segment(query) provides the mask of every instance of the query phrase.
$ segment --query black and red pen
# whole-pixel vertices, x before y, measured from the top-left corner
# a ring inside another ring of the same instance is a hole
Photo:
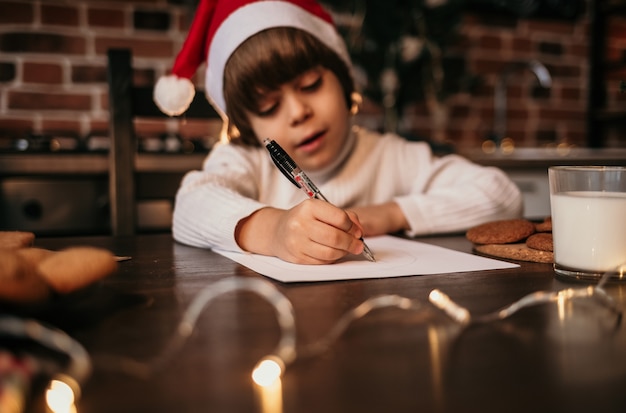
[[[301,189],[311,198],[319,199],[331,203],[324,196],[314,183],[310,179],[297,165],[281,146],[273,140],[265,138],[264,143],[270,154],[271,159],[281,172],[296,186]],[[363,254],[369,261],[376,262],[373,254],[362,238],[364,247]]]

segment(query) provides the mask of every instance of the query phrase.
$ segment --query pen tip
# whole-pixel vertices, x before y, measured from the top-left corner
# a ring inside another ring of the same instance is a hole
[[[364,246],[363,255],[371,262],[376,262],[376,260],[373,254],[367,245],[363,241]]]

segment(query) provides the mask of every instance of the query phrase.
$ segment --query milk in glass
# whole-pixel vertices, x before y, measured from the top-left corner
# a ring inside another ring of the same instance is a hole
[[[554,260],[557,265],[574,269],[586,271],[604,272],[612,270],[626,261],[626,193],[593,191],[574,191],[551,194],[551,204],[554,244]]]

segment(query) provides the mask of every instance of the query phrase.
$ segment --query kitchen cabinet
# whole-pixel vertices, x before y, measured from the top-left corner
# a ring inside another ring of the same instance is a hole
[[[38,153],[19,153],[15,154],[0,154],[0,230],[15,230],[30,231],[38,235],[107,234],[111,233],[108,175],[108,156],[103,153],[68,153],[64,154]],[[206,154],[173,155],[169,154],[139,154],[136,158],[136,176],[138,232],[161,232],[170,230],[174,196],[184,174],[190,169],[199,169]]]

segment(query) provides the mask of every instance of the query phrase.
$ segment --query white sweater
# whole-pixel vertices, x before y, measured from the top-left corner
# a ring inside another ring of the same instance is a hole
[[[426,143],[408,141],[394,134],[382,135],[361,129],[357,134],[355,146],[344,162],[331,174],[307,173],[330,202],[341,208],[384,203],[393,200],[398,203],[410,225],[409,236],[462,231],[486,221],[521,217],[522,211],[522,197],[516,185],[499,169],[479,166],[457,155],[435,157]],[[285,178],[271,160],[267,149],[228,144],[217,144],[207,157],[201,171],[192,171],[186,174],[177,193],[173,219],[173,236],[178,242],[199,247],[241,251],[234,238],[234,230],[238,222],[264,206],[289,208],[306,199],[306,194]]]

